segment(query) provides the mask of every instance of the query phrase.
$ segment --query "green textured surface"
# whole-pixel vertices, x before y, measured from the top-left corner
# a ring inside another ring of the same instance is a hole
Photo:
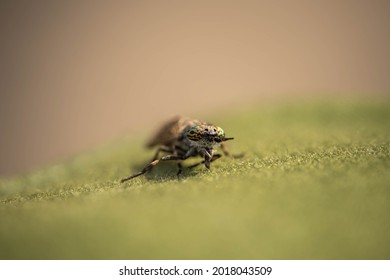
[[[233,153],[246,152],[243,159],[222,158],[213,164],[211,173],[202,166],[192,170],[185,170],[179,179],[175,176],[176,168],[174,164],[161,164],[151,173],[121,185],[119,179],[138,171],[154,153],[142,148],[143,136],[132,137],[69,161],[21,176],[0,181],[0,259],[390,259],[390,102],[335,102],[312,104],[259,106],[210,119],[225,130],[227,135],[236,137],[227,144]]]

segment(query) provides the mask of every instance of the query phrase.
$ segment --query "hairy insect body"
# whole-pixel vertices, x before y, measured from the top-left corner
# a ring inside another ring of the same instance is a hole
[[[158,146],[157,152],[151,162],[145,166],[143,170],[120,181],[123,182],[141,175],[150,170],[161,161],[176,160],[179,169],[177,174],[180,174],[182,170],[182,166],[181,161],[191,157],[199,156],[203,158],[202,162],[189,166],[189,169],[204,163],[206,168],[210,168],[210,163],[220,157],[220,154],[215,154],[216,148],[220,145],[225,155],[230,155],[223,143],[234,138],[226,138],[223,129],[217,126],[210,124],[177,116],[166,123],[158,130],[156,134],[147,144],[148,148]],[[169,155],[159,158],[159,152],[164,152]]]

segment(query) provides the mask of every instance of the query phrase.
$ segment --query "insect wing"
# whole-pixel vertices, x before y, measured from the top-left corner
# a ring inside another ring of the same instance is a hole
[[[184,128],[188,126],[191,122],[190,120],[181,116],[176,116],[164,124],[163,124],[153,137],[147,142],[147,147],[151,148],[157,145],[171,146],[175,144],[175,143],[178,139],[180,134],[183,130]]]

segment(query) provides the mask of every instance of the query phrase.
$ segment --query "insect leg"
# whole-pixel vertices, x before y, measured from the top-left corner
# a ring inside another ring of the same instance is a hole
[[[176,146],[178,145],[172,147],[173,155],[177,156],[179,151],[182,152],[184,151],[181,148],[180,150],[180,146]],[[176,165],[177,163],[178,170],[177,175],[181,174],[182,170],[182,164],[180,160],[177,160]]]
[[[181,156],[173,155],[168,155],[161,158],[153,161],[148,164],[139,172],[126,178],[122,179],[121,180],[120,182],[122,183],[144,174],[148,171],[150,170],[161,161],[176,160],[184,160],[191,156],[194,152],[195,150],[196,149],[192,148],[191,149],[187,151],[187,153]]]
[[[236,155],[232,155],[229,151],[226,145],[222,143],[220,146],[225,156],[231,157],[234,158],[240,158],[244,156],[244,153],[243,153]]]
[[[187,167],[191,169],[195,167],[205,163],[205,160],[203,160],[203,161],[189,166]],[[220,158],[221,157],[223,156],[220,154],[215,154],[210,161],[211,162],[216,160]]]
[[[129,180],[144,174],[145,173],[150,170],[156,165],[158,164],[160,160],[154,160],[148,164],[139,172],[135,174],[125,178],[121,179],[120,183],[121,182],[122,183]]]
[[[180,175],[182,172],[182,164],[179,160],[177,163],[178,169],[177,175]]]
[[[187,159],[188,157],[192,156],[195,150],[195,148],[191,148],[183,155],[178,156],[176,150],[174,153],[176,154],[172,155],[168,155],[161,158],[157,161],[163,161],[175,160],[179,161],[177,163],[179,169],[177,175],[178,175],[181,173],[182,169],[182,165],[180,161],[183,160]],[[159,162],[155,163],[157,164]]]
[[[208,169],[210,169],[210,167],[212,156],[212,152],[210,152],[206,149],[205,148],[204,155],[204,159],[205,167]]]
[[[153,161],[159,158],[159,153],[161,152],[172,153],[172,150],[168,148],[161,146],[157,149],[157,150],[152,160]]]
[[[220,146],[225,156],[230,156],[230,151],[229,153],[228,149],[226,145],[222,143]]]
[[[160,161],[177,160],[184,160],[191,156],[194,153],[192,152],[196,149],[190,149],[187,153],[181,156],[173,155],[168,155],[161,158],[160,157]]]

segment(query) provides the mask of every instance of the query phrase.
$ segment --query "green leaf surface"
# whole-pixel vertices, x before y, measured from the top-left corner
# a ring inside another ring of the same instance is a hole
[[[244,158],[234,159],[224,157],[212,163],[210,172],[203,165],[191,170],[184,168],[182,176],[177,177],[175,163],[161,163],[152,172],[120,185],[119,180],[140,170],[152,157],[155,152],[143,148],[146,132],[123,139],[99,150],[84,154],[68,161],[23,175],[0,180],[0,259],[390,259],[390,102],[353,102],[349,101],[282,105],[278,104],[253,106],[207,119],[224,129],[228,137],[236,137],[228,145],[232,153],[245,153]],[[201,159],[189,159],[184,165],[194,163]]]

